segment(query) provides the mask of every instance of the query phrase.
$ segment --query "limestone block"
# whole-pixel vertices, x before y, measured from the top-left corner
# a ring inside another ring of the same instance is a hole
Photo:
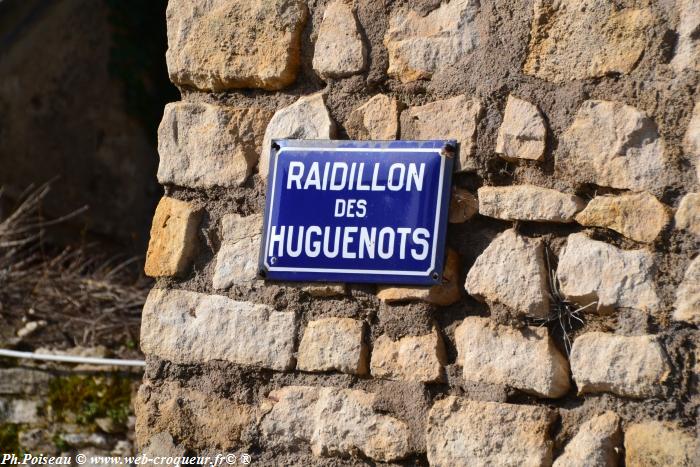
[[[484,186],[478,189],[479,213],[485,216],[506,220],[518,220],[544,222],[572,222],[575,215],[584,208],[585,202],[577,196],[563,193],[555,190],[529,185],[503,186],[502,187]]]
[[[613,196],[597,196],[589,202],[585,209],[576,215],[576,220],[580,225],[608,228],[616,231],[627,237],[640,242],[651,243],[655,240],[663,229],[670,221],[671,217],[669,209],[654,196],[646,192]]]
[[[457,173],[477,169],[472,156],[476,146],[476,130],[484,108],[478,100],[461,95],[448,99],[436,101],[424,105],[412,107],[401,113],[401,139],[425,140],[430,139],[455,139],[460,143],[459,159],[455,160],[454,169]]]
[[[345,124],[347,132],[351,139],[360,140],[395,140],[398,134],[399,118],[398,102],[395,98],[382,94],[377,94],[362,105],[351,112]]]
[[[334,297],[346,295],[346,288],[345,284],[335,283],[326,283],[321,282],[317,283],[303,283],[298,285],[303,291],[314,297]]]
[[[632,467],[670,466],[689,467],[697,465],[700,447],[697,437],[681,430],[674,425],[655,421],[650,421],[631,425],[625,431],[625,466]]]
[[[350,76],[360,72],[364,69],[366,62],[366,51],[359,31],[358,24],[351,6],[344,0],[335,0],[326,7],[315,46],[313,60],[313,68],[321,77],[340,78]]]
[[[166,58],[170,79],[178,85],[216,92],[237,88],[260,88],[268,90],[280,90],[295,81],[300,62],[300,38],[308,14],[305,2],[300,0],[173,0],[168,2],[167,13],[168,48]]]
[[[471,401],[451,396],[435,402],[429,414],[427,433],[427,457],[431,466],[471,466],[514,465],[543,467],[552,464],[552,442],[549,437],[549,428],[555,418],[554,413],[544,407],[508,404],[493,402]]]
[[[319,456],[329,456],[346,455],[358,449],[372,459],[388,462],[406,457],[409,452],[409,431],[406,423],[392,416],[378,414],[374,409],[375,395],[361,390],[344,389],[336,390],[327,388],[321,390],[319,399],[314,411],[315,417],[323,421],[316,425],[312,438],[312,452]]]
[[[158,387],[148,386],[149,397],[145,398],[145,392],[142,388],[134,400],[135,412],[137,416],[136,432],[139,439],[146,439],[165,434],[178,440],[180,446],[193,450],[212,449],[234,449],[240,445],[242,432],[255,425],[257,407],[232,401],[197,389],[184,387],[174,382],[166,382]]]
[[[467,275],[465,286],[468,293],[481,301],[504,305],[522,314],[534,317],[546,317],[549,313],[548,276],[544,258],[544,247],[541,240],[523,237],[511,228],[497,236],[477,259]]]
[[[94,455],[103,455],[107,453],[103,451],[109,447],[109,442],[103,434],[99,433],[70,432],[61,434],[61,439],[71,447],[85,449],[85,452],[90,453],[94,453]]]
[[[555,158],[555,168],[557,172],[569,175],[580,183],[593,183],[598,185],[635,191],[651,191],[665,187],[667,180],[667,163],[664,151],[665,145],[657,130],[656,124],[643,113],[635,108],[619,102],[596,100],[588,100],[583,103],[576,113],[574,121],[562,136]]]
[[[696,325],[700,324],[700,255],[690,262],[683,279],[677,290],[676,294],[675,309],[673,315],[673,319],[677,321],[684,321]]]
[[[195,188],[230,187],[243,185],[257,164],[262,145],[262,141],[266,126],[272,116],[272,111],[255,107],[241,108],[232,108],[203,103],[177,102],[166,105],[163,118],[158,130],[158,148],[160,159],[157,176],[159,183]]]
[[[220,249],[216,256],[216,261],[213,278],[213,289],[225,289],[234,285],[247,285],[256,279],[258,270],[258,258],[262,236],[263,219],[261,214],[252,214],[243,218],[237,214],[229,214],[223,217],[222,226],[222,241]]]
[[[695,235],[700,237],[700,193],[687,193],[681,200],[675,215],[675,220],[676,228],[686,230]]]
[[[171,290],[153,289],[149,295],[143,310],[141,333],[141,348],[144,353],[177,363],[188,364],[219,360],[245,365],[251,365],[278,370],[287,370],[294,367],[294,354],[295,316],[294,312],[278,312],[265,305],[233,300],[219,295],[210,295],[175,289]]]
[[[696,102],[687,128],[684,137],[683,144],[683,148],[686,153],[694,162],[696,166],[696,171],[697,179],[700,180],[700,101]]]
[[[444,371],[443,366],[447,363],[447,359],[442,338],[437,330],[433,329],[431,333],[419,336],[406,336],[395,341],[386,335],[381,335],[374,343],[371,362],[371,372],[373,377],[396,380],[417,381],[427,383],[444,381]]]
[[[545,327],[529,327],[518,329],[493,323],[488,318],[468,317],[455,329],[455,341],[458,354],[457,363],[461,365],[464,381],[508,386],[536,396],[554,398],[563,396],[570,388],[568,360],[555,346]]]
[[[185,448],[181,446],[177,446],[174,442],[173,437],[169,434],[165,432],[161,432],[151,436],[148,440],[148,442],[141,454],[147,459],[152,461],[141,464],[151,467],[155,467],[155,463],[154,458],[163,456],[167,459],[171,457],[172,461],[171,463],[162,463],[163,466],[168,467],[176,467],[180,464],[175,462],[174,461],[179,457],[185,456]],[[161,459],[158,460],[160,466]]]
[[[578,336],[573,343],[570,359],[572,373],[580,394],[603,392],[610,392],[622,396],[640,398],[659,396],[663,392],[662,384],[670,374],[670,368],[660,344],[653,335],[631,336],[623,336],[600,332],[590,332]]]
[[[557,83],[568,81],[601,77],[611,74],[626,74],[632,70],[648,45],[647,35],[654,22],[654,18],[651,9],[616,8],[612,3],[604,0],[535,0],[528,54],[524,67],[524,73],[549,81]]]
[[[499,129],[496,145],[496,152],[507,160],[516,161],[520,159],[541,161],[544,156],[546,137],[546,127],[542,115],[536,106],[509,94],[502,123]]]
[[[622,433],[620,429],[620,419],[614,412],[608,411],[586,421],[582,424],[577,433],[565,447],[564,452],[554,462],[554,467],[570,467],[587,466],[616,467],[619,461],[618,450],[622,442]]]
[[[263,417],[260,426],[263,437],[269,444],[293,449],[298,448],[301,443],[310,443],[314,434],[315,426],[320,424],[324,421],[315,419],[315,409],[318,402],[321,388],[309,386],[287,386],[282,388],[271,391],[261,405],[261,410]]]
[[[351,374],[364,375],[368,373],[369,350],[364,341],[364,322],[348,318],[323,318],[308,323],[299,347],[297,369],[304,371],[338,371]]]
[[[569,236],[565,247],[560,255],[557,271],[560,292],[569,300],[584,306],[597,302],[590,310],[596,310],[601,313],[611,312],[614,308],[631,308],[643,311],[656,311],[660,304],[653,282],[655,267],[653,254],[646,250],[623,250],[601,241],[592,240],[583,233],[576,233]]]
[[[676,73],[689,72],[700,72],[700,39],[697,32],[700,27],[700,4],[695,0],[676,0],[675,5],[678,12],[679,20],[678,26],[676,30],[678,37],[675,51],[675,55],[671,62],[671,66],[675,69]]]
[[[377,413],[373,408],[375,395],[361,390],[343,389],[328,387],[288,386],[271,392],[265,407],[266,412],[260,425],[263,436],[268,443],[294,449],[302,442],[310,443],[313,454],[320,457],[346,456],[358,453],[377,461],[389,462],[401,459],[410,454],[409,441],[409,431],[406,423],[392,416]]]
[[[332,139],[335,135],[335,125],[331,118],[325,105],[322,93],[317,93],[312,95],[299,98],[296,102],[275,112],[268,125],[264,135],[261,155],[259,163],[259,176],[266,181],[270,167],[269,162],[271,143],[273,139],[289,138],[294,139]]]
[[[48,384],[52,377],[50,373],[43,371],[17,367],[13,368],[6,368],[0,369],[0,395],[43,395],[48,389]]]
[[[201,211],[195,208],[192,204],[169,197],[162,197],[155,212],[150,233],[150,239],[144,269],[146,275],[153,277],[182,275],[188,269],[197,249],[197,231],[201,217]]]
[[[405,83],[421,79],[431,78],[434,74],[455,64],[465,54],[475,49],[478,44],[478,34],[475,22],[479,7],[478,0],[454,0],[443,4],[423,17],[414,11],[402,11],[392,16],[389,21],[389,27],[384,37],[384,43],[389,53],[389,63],[388,74]]]
[[[39,400],[25,399],[0,399],[0,423],[5,424],[35,424],[41,421],[40,409],[42,404]]]

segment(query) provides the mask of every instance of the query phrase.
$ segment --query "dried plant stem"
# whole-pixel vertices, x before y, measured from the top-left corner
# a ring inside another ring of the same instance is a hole
[[[140,324],[140,313],[147,293],[148,283],[142,278],[135,278],[130,267],[138,263],[139,258],[105,260],[95,245],[67,248],[52,254],[46,252],[47,246],[43,241],[45,229],[76,217],[85,211],[86,206],[54,220],[45,220],[41,215],[41,202],[49,194],[49,183],[36,188],[32,186],[22,194],[16,207],[4,218],[0,217],[0,315],[6,322],[18,322],[23,319],[47,321],[49,331],[41,335],[42,345],[92,345],[115,346],[129,341],[136,342]]]
[[[580,307],[576,304],[567,300],[560,291],[559,282],[556,276],[556,265],[551,261],[549,247],[545,245],[545,256],[548,273],[548,279],[550,302],[550,314],[545,318],[534,319],[535,323],[541,326],[550,324],[556,322],[561,330],[563,343],[568,356],[571,350],[571,341],[570,336],[575,327],[577,322],[581,325],[585,324],[582,312],[592,306],[597,305],[597,301],[592,302],[584,306]]]

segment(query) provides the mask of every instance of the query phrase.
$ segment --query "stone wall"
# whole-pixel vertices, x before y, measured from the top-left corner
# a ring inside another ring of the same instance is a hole
[[[110,370],[87,365],[67,365],[55,363],[38,363],[30,361],[23,366],[4,366],[16,362],[2,360],[0,370],[0,448],[4,454],[72,457],[79,453],[98,456],[134,456],[134,428],[135,420],[131,406],[132,395],[138,386],[138,372],[125,372],[115,368]],[[94,355],[105,348],[76,348],[66,353],[78,356]],[[41,349],[45,352],[53,352],[48,349]]]
[[[144,309],[141,343],[148,365],[136,402],[138,442],[150,452],[249,453],[257,465],[351,465],[383,463],[410,465],[698,465],[697,439],[700,260],[696,258],[700,222],[697,172],[700,153],[700,38],[700,10],[696,1],[517,0],[408,0],[404,1],[282,0],[170,1],[167,13],[169,77],[181,90],[182,100],[166,106],[159,132],[159,180],[167,190],[154,216],[146,271],[159,279]],[[321,139],[395,139],[456,138],[461,144],[451,203],[445,283],[429,289],[351,284],[281,284],[255,279],[269,142],[274,137]]]

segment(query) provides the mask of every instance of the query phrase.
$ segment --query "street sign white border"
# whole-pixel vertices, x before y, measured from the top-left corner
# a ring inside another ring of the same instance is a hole
[[[264,259],[264,265],[269,271],[296,272],[339,273],[346,274],[352,273],[359,274],[397,275],[408,276],[422,276],[434,272],[436,259],[439,223],[441,212],[445,159],[441,154],[442,148],[334,148],[294,146],[283,146],[276,153],[272,181],[270,207],[267,228],[267,237],[265,242]],[[307,268],[297,267],[275,267],[268,264],[268,250],[271,233],[272,217],[274,204],[277,164],[282,153],[296,150],[310,152],[404,152],[437,153],[441,160],[436,211],[434,226],[431,262],[430,268],[425,271],[412,271],[349,269]]]

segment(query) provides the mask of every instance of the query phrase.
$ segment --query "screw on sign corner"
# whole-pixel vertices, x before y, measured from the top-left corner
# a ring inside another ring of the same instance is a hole
[[[450,144],[446,144],[442,149],[440,154],[444,157],[450,158],[454,158],[454,157],[456,153],[456,148],[454,145]]]

